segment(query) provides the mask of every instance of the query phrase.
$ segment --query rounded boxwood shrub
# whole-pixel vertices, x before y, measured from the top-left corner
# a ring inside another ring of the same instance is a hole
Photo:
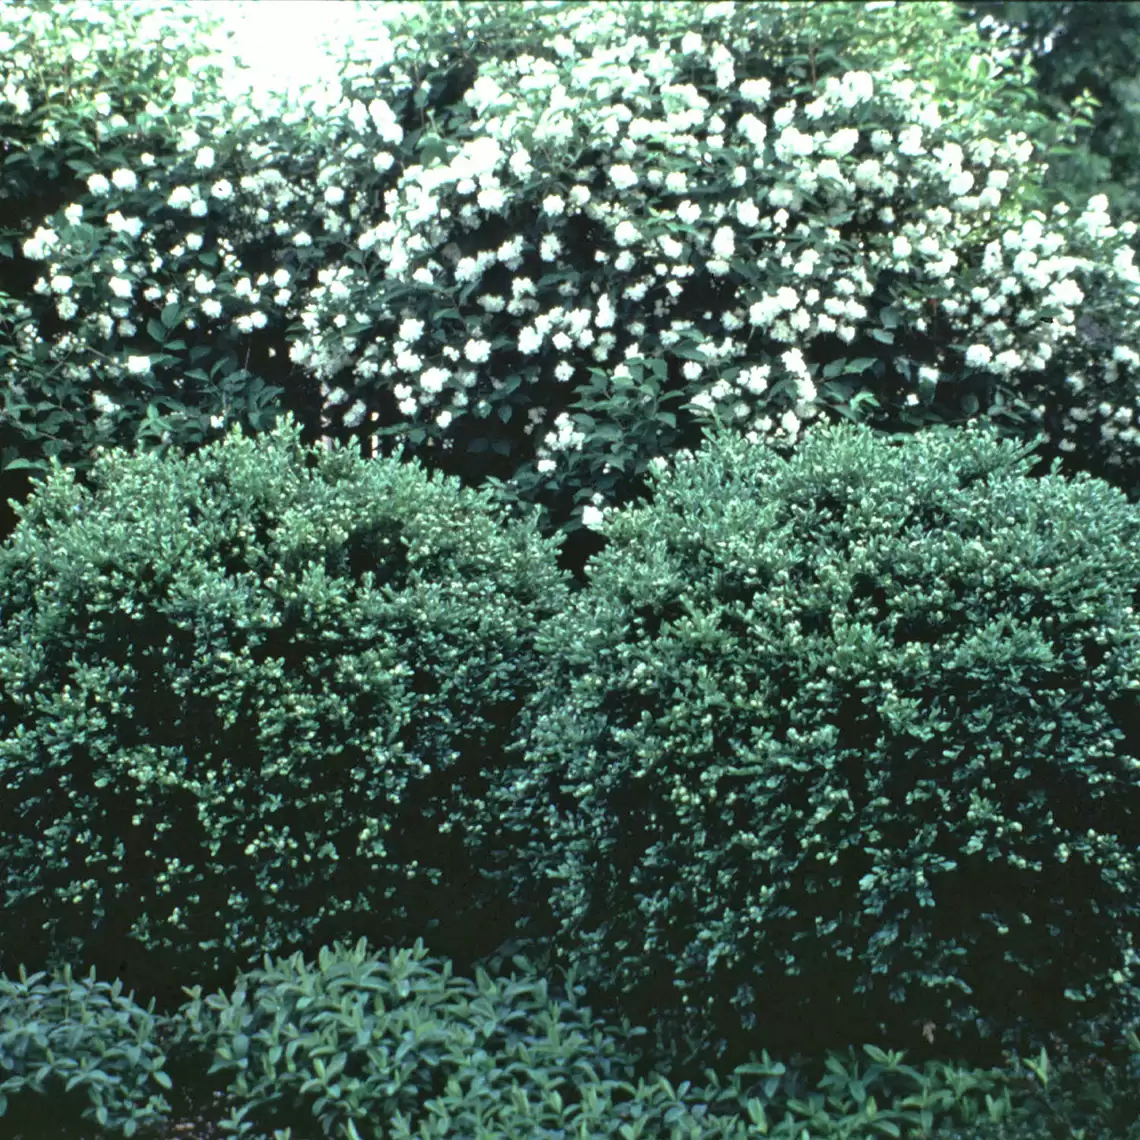
[[[517,837],[501,870],[508,882],[547,878],[557,927],[552,960],[576,961],[632,1020],[680,1041],[701,1024],[714,1061],[764,1045],[778,1054],[860,1041],[944,1055],[952,1043],[982,1063],[995,1063],[1011,1026],[1045,1034],[1112,1010],[1133,991],[1140,808],[1140,723],[1137,705],[1140,627],[1131,608],[1140,587],[1140,512],[1119,491],[1088,475],[1026,477],[1035,445],[1000,441],[975,427],[927,430],[892,441],[847,424],[812,431],[789,459],[725,431],[656,476],[652,502],[606,515],[607,550],[591,562],[589,587],[541,630],[535,646],[556,658],[556,680],[526,712],[515,771],[499,788],[498,813]]]
[[[502,756],[516,711],[540,679],[533,637],[541,620],[564,607],[570,589],[551,540],[537,536],[533,519],[503,521],[479,493],[396,460],[367,460],[345,447],[307,452],[289,420],[264,437],[244,439],[240,428],[193,456],[111,452],[99,460],[93,492],[78,487],[68,469],[56,470],[21,512],[19,528],[0,551],[0,859],[6,892],[3,970],[63,961],[94,963],[113,976],[126,957],[135,983],[140,960],[183,983],[275,951],[291,952],[337,936],[368,936],[383,947],[425,933],[429,918],[453,915],[465,950],[485,954],[519,925],[496,904],[475,923],[471,908],[495,903],[463,856],[463,826],[446,808],[459,785],[472,800]]]

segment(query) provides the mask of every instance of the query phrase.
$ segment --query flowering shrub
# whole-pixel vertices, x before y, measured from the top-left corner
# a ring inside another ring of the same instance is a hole
[[[885,427],[956,421],[983,408],[1014,432],[1044,424],[1062,452],[1108,450],[1107,461],[1131,469],[1137,279],[1125,243],[1133,228],[1113,229],[1096,198],[1084,209],[1025,212],[1040,179],[1032,141],[994,111],[1011,79],[1009,61],[935,4],[901,12],[878,5],[697,5],[677,11],[570,4],[561,7],[431,6],[345,60],[342,99],[315,118],[300,108],[276,116],[211,100],[208,83],[183,77],[140,113],[99,118],[92,152],[71,162],[87,188],[20,243],[21,254],[43,268],[28,295],[17,298],[7,364],[17,369],[6,409],[27,437],[61,435],[81,451],[128,443],[199,446],[236,417],[264,429],[285,405],[309,428],[392,439],[441,469],[496,486],[507,502],[540,502],[566,534],[636,496],[651,458],[697,444],[709,423],[731,423],[751,437],[792,444],[810,418],[858,418],[876,407]],[[958,75],[947,64],[917,83],[887,48],[937,33],[969,48]],[[4,25],[18,48],[44,25],[16,8]],[[845,57],[825,46],[855,13],[862,21]],[[767,34],[795,48],[781,63],[754,48]],[[54,390],[61,407],[30,399],[35,384]],[[47,319],[61,327],[49,348],[35,339]],[[142,147],[161,121],[165,147]],[[44,405],[47,417],[33,430],[27,412]]]

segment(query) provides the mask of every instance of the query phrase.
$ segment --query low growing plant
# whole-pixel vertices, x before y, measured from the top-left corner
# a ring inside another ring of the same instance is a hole
[[[758,1130],[773,1140],[881,1135],[926,1140],[1008,1140],[1050,1135],[1076,1140],[1130,1140],[1138,1133],[1126,1099],[1106,1103],[1108,1112],[1079,1116],[1057,1086],[1067,1073],[1053,1070],[1044,1052],[1029,1067],[1041,1083],[1028,1087],[1017,1075],[961,1071],[932,1062],[919,1073],[902,1055],[866,1046],[862,1065],[850,1048],[813,1086],[803,1070],[762,1055],[722,1079],[709,1069],[697,1085],[650,1070],[636,1041],[646,1029],[608,1025],[581,1002],[585,991],[571,971],[551,986],[533,976],[525,957],[513,957],[508,975],[497,956],[470,981],[452,976],[452,962],[428,957],[422,942],[376,957],[362,938],[355,947],[322,947],[315,959],[264,957],[264,968],[237,974],[232,988],[203,997],[198,985],[172,1017],[141,1009],[120,987],[62,970],[0,979],[0,1117],[6,1129],[27,1125],[35,1136],[71,1138],[93,1120],[105,1136],[170,1136],[175,1116],[194,1107],[193,1097],[221,1089],[231,1110],[198,1121],[216,1133],[266,1140],[346,1137],[358,1140],[432,1135],[527,1136],[547,1132],[620,1138],[655,1135],[672,1140],[737,1140]]]

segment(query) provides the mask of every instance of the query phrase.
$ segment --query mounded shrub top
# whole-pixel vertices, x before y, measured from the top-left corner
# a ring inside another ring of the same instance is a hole
[[[0,827],[10,904],[31,936],[55,924],[85,952],[96,930],[187,953],[198,966],[214,947],[251,954],[302,949],[320,919],[347,921],[346,935],[388,930],[401,904],[423,894],[423,875],[438,884],[454,834],[432,812],[499,758],[507,726],[539,676],[532,640],[539,621],[564,607],[571,586],[535,525],[497,519],[480,493],[393,460],[370,460],[341,447],[306,456],[294,424],[252,440],[237,431],[191,457],[109,453],[96,464],[94,492],[81,489],[67,469],[55,471],[25,508],[17,531],[0,551],[0,676],[0,781],[6,789]],[[8,940],[5,967],[14,970],[19,949]]]
[[[606,516],[607,549],[591,563],[590,588],[542,627],[536,646],[558,660],[559,679],[531,709],[517,770],[501,791],[498,812],[516,834],[516,878],[547,875],[563,955],[589,966],[642,1025],[702,1009],[728,1032],[760,1034],[778,1051],[784,1034],[830,1033],[833,1046],[895,1027],[910,1048],[927,1021],[943,1034],[1028,1021],[1048,1025],[1094,1012],[1130,984],[1136,842],[1140,834],[1140,731],[1136,702],[1140,632],[1131,604],[1140,586],[1140,513],[1102,480],[1027,477],[1029,450],[980,431],[924,431],[892,444],[860,426],[813,430],[789,460],[727,432],[656,477],[653,502]]]

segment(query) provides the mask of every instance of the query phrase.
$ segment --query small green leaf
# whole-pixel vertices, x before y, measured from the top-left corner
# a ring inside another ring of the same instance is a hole
[[[672,355],[695,362],[699,362],[703,363],[708,361],[708,356],[698,348],[691,346],[677,346],[672,349]]]
[[[877,407],[881,406],[876,397],[870,392],[865,390],[856,394],[850,402],[850,407],[855,408],[860,404],[865,402]]]
[[[752,1123],[760,1129],[762,1133],[768,1132],[768,1125],[764,1108],[762,1102],[755,1098],[750,1098],[747,1103],[746,1107]]]
[[[988,79],[992,77],[993,71],[992,65],[988,58],[981,54],[971,56],[966,69],[971,78],[977,80]]]

